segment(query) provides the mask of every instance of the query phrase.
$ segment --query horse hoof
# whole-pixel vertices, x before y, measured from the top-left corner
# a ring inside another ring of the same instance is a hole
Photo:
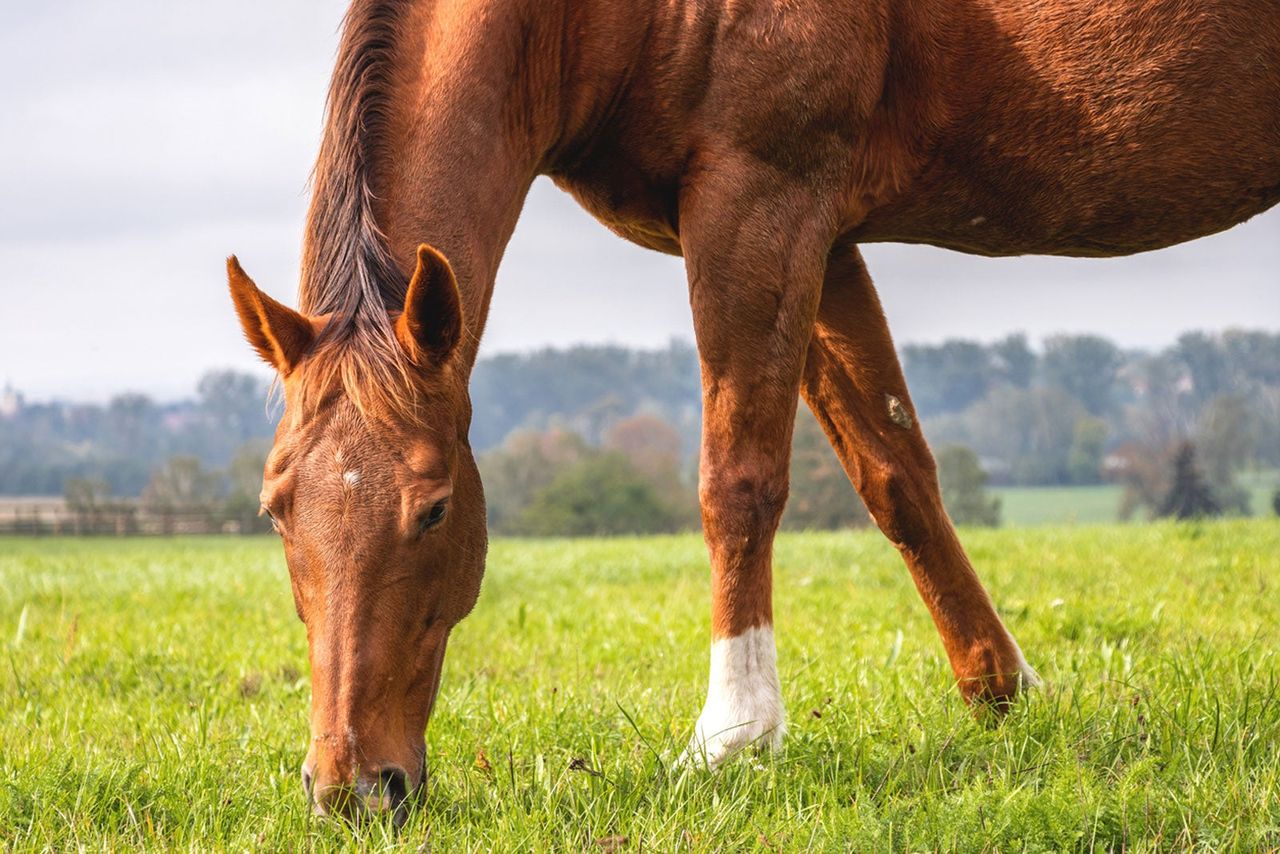
[[[960,678],[958,684],[964,700],[978,711],[993,711],[1000,715],[1008,711],[1018,697],[1043,685],[1041,677],[1027,662],[1015,643],[1013,661],[1003,666],[988,666],[979,672],[984,675]],[[990,656],[981,656],[989,661]]]
[[[786,730],[785,718],[781,705],[775,703],[754,713],[739,709],[735,715],[729,708],[708,706],[699,718],[692,739],[677,761],[676,767],[715,770],[727,760],[744,751],[762,752],[781,750]]]

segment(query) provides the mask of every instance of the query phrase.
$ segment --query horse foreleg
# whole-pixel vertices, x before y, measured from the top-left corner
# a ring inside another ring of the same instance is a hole
[[[793,209],[771,192],[738,187],[722,195],[701,186],[691,203],[681,208],[681,239],[689,274],[694,323],[701,364],[704,408],[699,487],[704,536],[709,550],[712,578],[712,638],[710,676],[705,705],[683,760],[714,766],[745,746],[776,747],[781,743],[786,722],[776,667],[771,598],[771,547],[787,495],[791,438],[802,371],[831,237],[810,222],[778,222],[786,210],[804,210],[799,194]]]
[[[987,700],[1003,708],[1022,686],[1037,683],[1036,676],[1002,622],[964,552],[942,504],[934,462],[916,419],[881,306],[861,256],[854,247],[835,251],[828,264],[818,315],[806,362],[802,392],[838,454],[847,473],[881,530],[898,547],[934,620],[965,700]]]

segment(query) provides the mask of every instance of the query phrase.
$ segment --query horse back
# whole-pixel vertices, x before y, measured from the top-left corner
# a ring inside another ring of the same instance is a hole
[[[1231,226],[1280,200],[1280,0],[804,0],[656,5],[652,18],[634,15],[628,3],[600,0],[591,13],[609,18],[577,32],[608,34],[609,44],[634,44],[634,51],[603,51],[583,68],[584,88],[609,93],[584,133],[548,171],[606,226],[640,244],[679,254],[679,194],[702,174],[749,164],[764,192],[785,191],[800,183],[815,196],[837,195],[841,232],[858,241],[924,242],[982,254],[1125,254],[1172,244]]]
[[[1181,0],[1024,0],[1015,3],[982,1],[951,4],[946,25],[934,28],[933,53],[900,41],[894,48],[916,52],[908,73],[926,77],[906,85],[927,86],[935,102],[921,119],[937,121],[937,129],[925,135],[913,180],[868,214],[856,232],[862,239],[928,242],[984,254],[1042,253],[1109,256],[1153,249],[1227,228],[1280,201],[1280,4],[1274,0],[1230,0],[1210,3]]]

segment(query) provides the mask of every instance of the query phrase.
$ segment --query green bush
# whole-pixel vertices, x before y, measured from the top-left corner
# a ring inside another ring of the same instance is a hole
[[[950,517],[956,524],[995,527],[1000,524],[1001,502],[999,497],[991,496],[986,489],[988,476],[982,468],[978,457],[971,449],[961,446],[949,446],[940,450],[937,455],[939,478],[944,505]]]
[[[593,455],[562,471],[523,508],[512,527],[517,533],[534,536],[584,536],[659,533],[673,532],[679,528],[679,513],[661,499],[653,487],[622,454],[616,452]]]

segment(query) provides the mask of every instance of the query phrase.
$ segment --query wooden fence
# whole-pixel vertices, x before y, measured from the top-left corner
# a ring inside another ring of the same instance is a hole
[[[149,512],[136,501],[127,500],[115,501],[108,505],[87,510],[74,510],[59,498],[36,497],[32,498],[0,498],[0,535],[56,536],[157,536],[199,534],[235,534],[260,532],[263,526],[251,517],[243,519],[229,518],[223,513],[208,511]]]

